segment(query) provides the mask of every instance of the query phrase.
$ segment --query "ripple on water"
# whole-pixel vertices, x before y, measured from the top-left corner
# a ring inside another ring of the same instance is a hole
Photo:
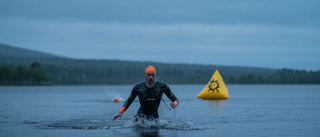
[[[158,129],[179,130],[203,130],[203,128],[198,127],[193,124],[193,123],[189,121],[185,121],[178,119],[173,120],[171,121],[160,119],[144,119],[134,120],[134,119],[126,121],[124,124],[121,122],[115,123],[110,121],[102,120],[79,119],[69,119],[71,120],[59,121],[45,121],[40,122],[26,121],[22,122],[22,123],[35,126],[36,127],[43,129],[72,129],[87,130],[108,129],[116,129],[131,128],[152,129]]]

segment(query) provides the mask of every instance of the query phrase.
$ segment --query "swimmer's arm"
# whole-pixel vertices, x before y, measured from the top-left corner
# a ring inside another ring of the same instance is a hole
[[[133,89],[131,93],[126,101],[123,105],[119,112],[118,113],[113,119],[113,121],[119,117],[122,118],[122,114],[124,113],[124,110],[125,112],[132,103],[136,97],[137,96],[137,92]]]
[[[167,87],[165,91],[166,96],[173,102],[169,104],[171,105],[170,106],[173,108],[177,107],[179,103],[178,98],[174,95],[173,91],[172,93],[169,87]]]
[[[132,89],[131,93],[126,101],[123,105],[121,109],[123,109],[122,113],[129,108],[129,107],[137,96],[137,91],[134,89]]]

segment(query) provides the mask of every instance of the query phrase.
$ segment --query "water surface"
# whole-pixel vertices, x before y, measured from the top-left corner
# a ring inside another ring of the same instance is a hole
[[[229,99],[216,101],[210,100],[204,100],[196,98],[205,85],[169,85],[179,99],[180,103],[176,110],[169,110],[162,101],[159,108],[160,122],[143,124],[139,123],[132,123],[132,119],[138,109],[139,105],[138,98],[134,101],[128,110],[124,113],[123,118],[112,122],[113,116],[117,114],[130,92],[133,85],[127,86],[47,86],[35,87],[31,86],[23,87],[0,87],[0,137],[23,137],[27,136],[38,137],[56,137],[67,136],[71,137],[86,136],[112,136],[116,137],[161,136],[189,137],[200,136],[236,136],[240,137],[257,136],[301,136],[316,137],[320,136],[320,85],[227,85],[229,92]],[[119,98],[121,103],[114,103],[113,98]],[[167,105],[171,102],[164,96]]]

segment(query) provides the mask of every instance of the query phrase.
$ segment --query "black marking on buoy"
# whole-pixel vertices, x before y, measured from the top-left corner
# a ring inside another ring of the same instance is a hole
[[[208,91],[210,91],[214,92],[216,90],[218,94],[219,92],[218,88],[220,87],[220,83],[219,85],[218,80],[216,81],[213,79],[211,82],[210,80],[209,89]]]

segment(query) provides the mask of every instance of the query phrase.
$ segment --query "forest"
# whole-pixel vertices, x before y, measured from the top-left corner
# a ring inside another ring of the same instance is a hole
[[[121,69],[107,68],[93,68],[61,67],[53,65],[42,65],[37,62],[33,62],[30,67],[23,65],[17,65],[17,66],[5,64],[0,66],[0,85],[113,85],[134,84],[144,80],[143,69],[134,67],[129,67]],[[320,84],[320,71],[310,71],[286,69],[281,69],[269,75],[258,75],[249,73],[247,74],[242,74],[238,76],[234,75],[226,75],[222,72],[221,74],[226,84]],[[165,82],[169,84],[206,84],[214,72],[197,70],[191,71],[186,71],[182,69],[174,68],[161,69],[157,76],[157,80]]]
[[[228,83],[233,84],[320,84],[320,71],[311,71],[299,70],[285,69],[281,69],[270,75],[264,76],[264,77],[260,75],[259,76],[251,74],[244,74],[238,77],[232,77],[234,76],[229,77],[228,82]]]
[[[48,83],[48,78],[46,72],[42,70],[41,66],[39,63],[35,62],[33,63],[32,63],[30,67],[29,67],[22,65],[15,66],[9,65],[4,64],[0,66],[0,85],[39,85],[46,84],[47,81]]]
[[[320,84],[320,70],[313,71],[286,69],[276,69],[252,67],[240,66],[204,65],[198,64],[174,64],[154,62],[144,62],[132,61],[114,60],[102,59],[104,60],[84,59],[75,59],[58,56],[36,51],[14,47],[6,44],[0,44],[0,85],[103,85],[134,84],[144,80],[144,68],[149,65],[155,66],[157,70],[157,80],[165,82],[169,84],[206,84],[210,79],[216,69],[218,69],[225,82],[228,84]]]

